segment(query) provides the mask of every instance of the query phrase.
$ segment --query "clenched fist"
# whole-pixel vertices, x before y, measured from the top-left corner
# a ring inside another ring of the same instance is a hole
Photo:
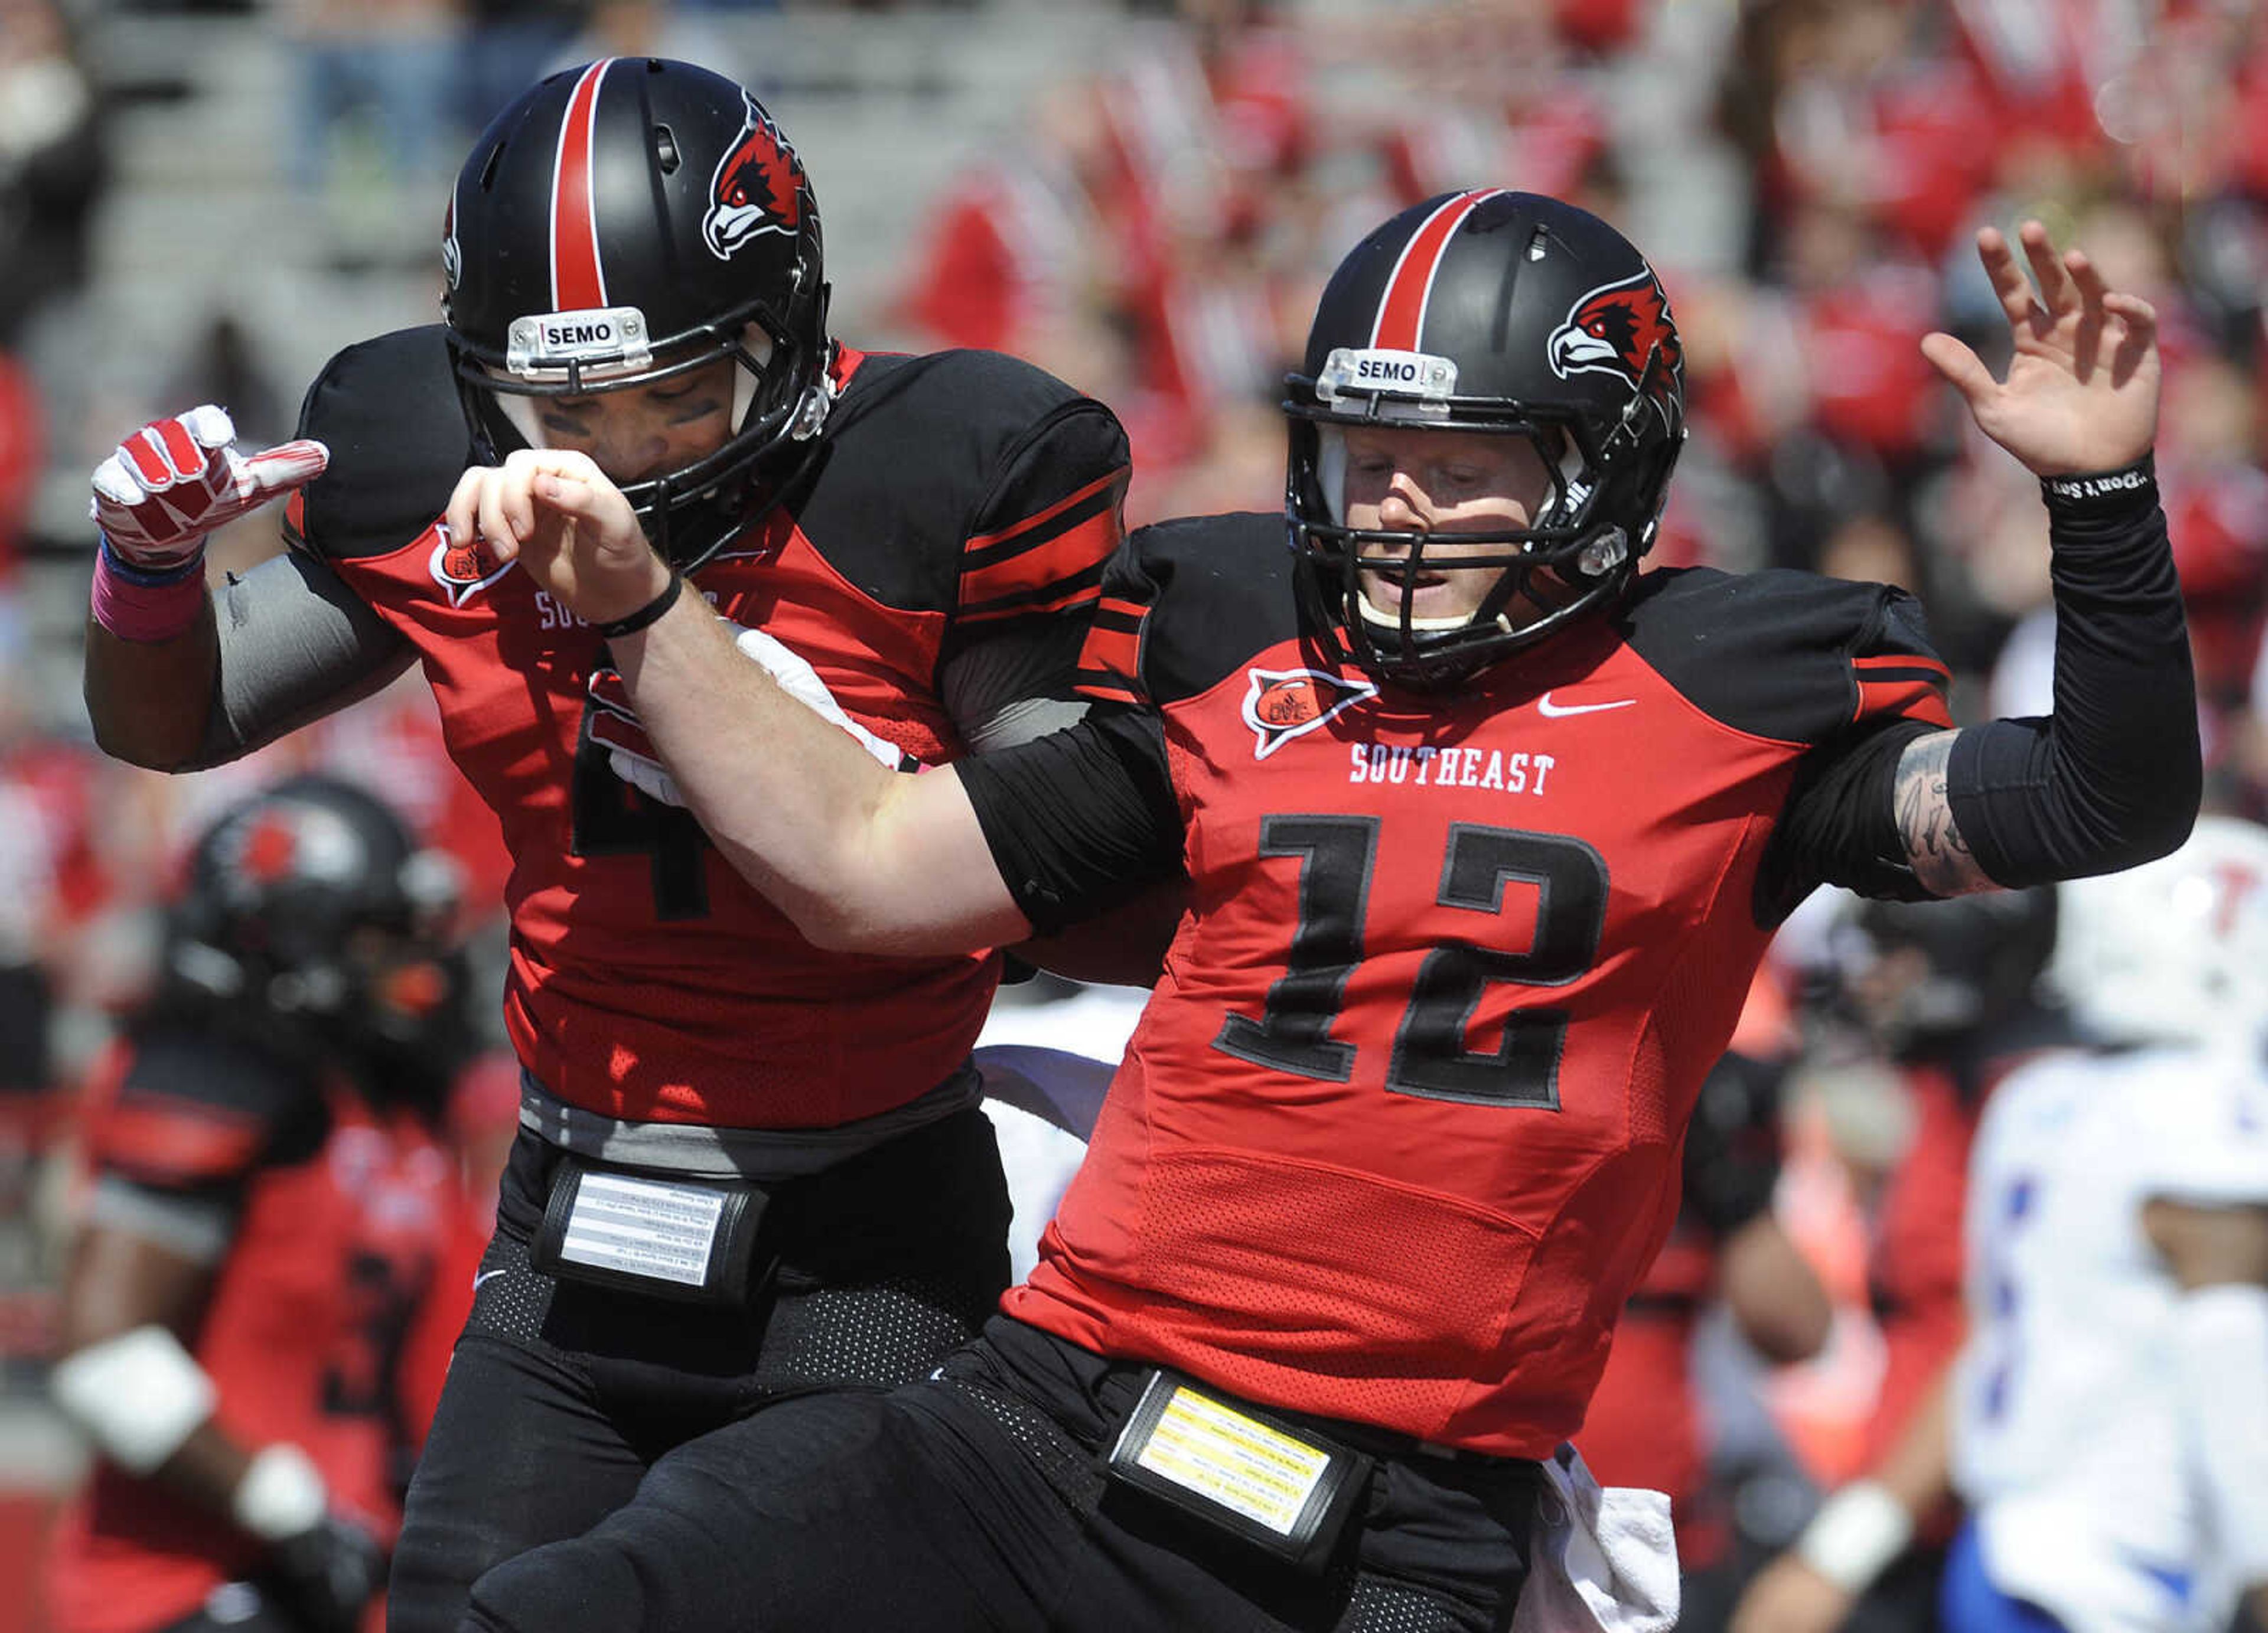
[[[129,437],[92,474],[90,512],[118,558],[144,573],[166,574],[182,567],[201,552],[208,534],[319,476],[328,464],[328,450],[318,441],[299,439],[247,457],[234,452],[235,430],[225,409],[208,404],[147,424]]]

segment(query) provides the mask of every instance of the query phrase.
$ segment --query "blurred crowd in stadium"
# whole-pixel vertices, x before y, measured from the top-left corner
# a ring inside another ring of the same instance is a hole
[[[1908,585],[1925,600],[1964,718],[2048,710],[2047,527],[2029,476],[1983,443],[1917,349],[1925,332],[1948,328],[1992,357],[2000,317],[1970,252],[1975,227],[2036,216],[2158,308],[2168,372],[2158,464],[2196,650],[2211,810],[2268,818],[2268,523],[2263,324],[2268,286],[2268,8],[2224,0],[1513,0],[1314,5],[1188,0],[1145,6],[1141,51],[1033,86],[1020,136],[961,175],[906,232],[888,308],[858,314],[860,343],[996,348],[1027,357],[1115,408],[1133,440],[1130,522],[1278,504],[1285,453],[1278,388],[1323,277],[1359,229],[1446,188],[1499,182],[1563,196],[1644,232],[1684,334],[1692,427],[1656,562],[1794,566]],[[323,770],[377,791],[464,871],[468,934],[493,966],[504,857],[492,820],[447,763],[425,688],[409,681],[233,767],[171,780],[114,763],[40,703],[22,594],[38,548],[32,500],[45,473],[127,429],[52,423],[44,383],[12,348],[86,274],[87,224],[103,180],[104,67],[73,43],[82,17],[56,0],[0,0],[0,1357],[27,1382],[53,1340],[50,1301],[83,1092],[106,1041],[155,978],[159,904],[184,867],[188,842],[228,803],[293,772]],[[1689,1561],[1743,1573],[1797,1534],[1820,1491],[1870,1466],[1959,1332],[1958,1206],[1973,1098],[1884,1051],[1827,992],[1843,935],[1832,905],[1797,921],[1739,1042],[1749,1076],[1726,1085],[1721,1146],[1747,1151],[1723,1232],[1701,1218],[1665,1258],[1624,1342],[1665,1353],[1608,1417],[1657,1408],[1645,1438],[1689,1466],[1601,1471],[1678,1485]],[[761,82],[762,65],[730,60],[732,4],[671,10],[662,0],[399,0],[380,7],[299,0],[278,7],[312,110],[373,104],[404,173],[453,161],[478,116],[551,63],[663,47]],[[253,438],[284,437],[300,380],[274,379],[225,331],[195,371]],[[1775,1309],[1726,1314],[1732,1237],[1759,1217],[1782,1235]],[[454,1133],[484,1159],[512,1107],[490,1070],[468,1075]],[[272,517],[254,517],[213,551],[216,573],[276,548]],[[326,188],[320,130],[302,126],[296,186]],[[10,1622],[21,1557],[0,1548],[0,1629]],[[151,411],[196,400],[170,383]]]

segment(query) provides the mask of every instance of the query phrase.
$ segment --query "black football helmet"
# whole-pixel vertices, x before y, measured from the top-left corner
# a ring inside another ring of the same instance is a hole
[[[1668,479],[1685,436],[1682,347],[1660,283],[1647,261],[1619,232],[1583,210],[1548,197],[1494,188],[1440,195],[1393,217],[1343,260],[1321,297],[1301,370],[1288,377],[1287,523],[1327,644],[1373,675],[1423,688],[1454,684],[1495,658],[1533,644],[1620,595],[1653,541]],[[1553,477],[1554,497],[1528,528],[1454,534],[1458,545],[1495,544],[1502,550],[1445,561],[1426,555],[1426,534],[1351,528],[1344,507],[1343,428],[1351,424],[1485,432],[1528,438]],[[1361,592],[1358,566],[1392,575],[1476,571],[1497,576],[1477,611],[1451,626],[1377,608]],[[1546,569],[1572,592],[1522,595]],[[1408,548],[1394,561],[1363,551]]]
[[[166,914],[159,1010],[230,1020],[283,1050],[360,1070],[418,1061],[444,1072],[472,1039],[465,1009],[466,963],[455,942],[462,872],[450,857],[419,848],[394,812],[363,789],[330,776],[306,775],[291,777],[229,808],[202,834],[190,852],[185,881]]]
[[[689,63],[650,58],[603,59],[546,78],[499,113],[474,146],[455,185],[445,225],[443,308],[480,455],[496,460],[515,447],[543,445],[533,398],[640,388],[727,357],[737,364],[732,437],[721,449],[688,467],[623,488],[657,548],[683,570],[696,566],[747,522],[748,487],[760,476],[777,497],[812,445],[829,406],[827,302],[817,204],[801,161],[765,109],[740,84]]]

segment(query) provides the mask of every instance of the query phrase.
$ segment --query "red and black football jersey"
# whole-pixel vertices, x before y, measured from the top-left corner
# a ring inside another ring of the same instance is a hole
[[[472,455],[440,329],[391,335],[340,354],[310,393],[302,430],[329,444],[332,467],[291,508],[289,530],[413,644],[440,704],[450,754],[499,817],[514,864],[507,891],[513,931],[505,1019],[522,1062],[555,1096],[615,1118],[764,1128],[831,1126],[901,1106],[944,1079],[967,1055],[997,981],[997,958],[865,959],[816,951],[709,845],[691,813],[652,801],[617,780],[591,726],[615,681],[600,636],[516,569],[443,542],[434,525]],[[970,647],[999,639],[1053,640],[1061,655],[1046,690],[1066,695],[1077,644],[1120,532],[1128,455],[1109,411],[1026,364],[984,352],[866,357],[846,351],[836,370],[842,391],[813,464],[783,504],[696,570],[693,583],[720,614],[776,635],[808,660],[849,713],[925,763],[957,755],[962,732],[940,694],[942,672]]]
[[[1677,1214],[1679,1140],[1703,1078],[1725,1048],[1777,917],[1822,879],[1887,894],[1915,890],[1889,831],[1887,784],[1858,775],[1919,733],[1948,726],[1945,680],[1911,600],[1893,590],[1790,573],[1653,572],[1615,618],[1578,627],[1444,695],[1410,695],[1323,661],[1302,632],[1281,519],[1254,515],[1170,524],[1138,533],[1108,584],[1081,667],[1087,690],[1149,711],[1084,722],[1061,738],[1107,746],[1093,760],[1170,778],[1170,797],[1092,798],[1077,823],[1021,776],[1080,763],[1059,741],[971,761],[962,777],[1020,901],[1055,889],[1027,860],[1049,848],[1180,858],[1191,904],[1032,1278],[1007,1296],[1010,1313],[1099,1351],[1169,1364],[1245,1397],[1501,1454],[1541,1457],[1579,1428],[1617,1314]],[[1162,739],[1154,756],[1123,752],[1130,717]],[[1854,788],[1881,795],[1881,820],[1856,820]],[[1092,834],[1112,819],[1149,827],[1139,838]]]
[[[181,1241],[182,1256],[196,1259],[220,1247],[201,1319],[184,1341],[216,1387],[217,1423],[248,1448],[284,1440],[303,1447],[320,1472],[336,1506],[390,1537],[416,1425],[404,1423],[395,1375],[403,1338],[427,1296],[460,1192],[453,1163],[408,1113],[383,1114],[240,1041],[171,1028],[116,1048],[90,1084],[82,1127],[94,1220],[145,1233],[215,1224],[225,1242]],[[159,1485],[101,1462],[57,1529],[48,1594],[60,1633],[144,1633],[195,1612],[213,1587],[258,1568],[260,1545]]]

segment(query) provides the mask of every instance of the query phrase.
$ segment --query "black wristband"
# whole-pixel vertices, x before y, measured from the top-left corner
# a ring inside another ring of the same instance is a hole
[[[2042,493],[2053,518],[2077,520],[2122,519],[2142,512],[2158,502],[2154,453],[2146,452],[2139,461],[2117,471],[2041,478]]]
[[[1962,835],[1989,878],[2010,888],[2124,868],[2169,850],[2187,835],[2200,797],[2202,773],[2191,655],[2164,514],[2147,480],[2098,497],[2050,500],[2053,600],[2057,625],[2053,717],[2043,719],[1999,720],[1965,729],[1955,739],[1946,776],[1947,793]]]
[[[666,614],[675,603],[684,586],[682,575],[673,572],[664,590],[642,607],[621,618],[596,626],[600,636],[610,639],[623,636],[644,629]]]

